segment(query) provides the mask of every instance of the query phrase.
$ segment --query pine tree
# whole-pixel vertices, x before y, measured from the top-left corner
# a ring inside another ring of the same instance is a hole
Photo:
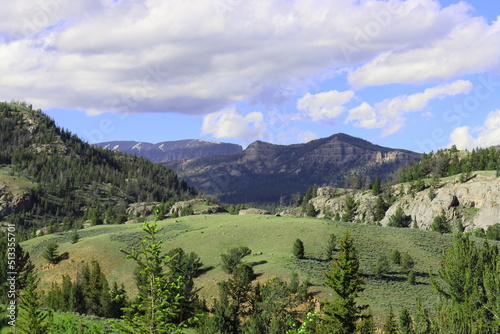
[[[331,260],[333,257],[333,253],[335,252],[336,248],[337,238],[335,234],[330,234],[329,239],[328,239],[325,251],[325,254],[326,260]]]
[[[299,239],[296,239],[293,246],[293,255],[298,259],[303,259],[304,257],[304,246],[303,242]]]
[[[138,264],[138,284],[139,294],[136,301],[128,308],[123,319],[123,324],[115,323],[115,326],[127,333],[136,334],[182,333],[183,323],[179,324],[173,323],[173,319],[177,318],[180,312],[179,305],[181,285],[182,286],[180,277],[175,280],[169,279],[169,273],[166,269],[172,260],[171,257],[161,254],[163,247],[162,241],[158,239],[157,235],[163,229],[158,227],[156,221],[152,224],[144,223],[143,231],[147,234],[140,241],[140,249],[133,248],[131,252],[123,251],[128,259],[132,259]]]
[[[388,313],[385,321],[383,326],[383,330],[384,334],[396,334],[398,333],[398,329],[395,314],[394,314],[392,305],[390,305]]]
[[[414,319],[414,326],[415,334],[426,334],[431,333],[431,321],[429,315],[429,313],[427,309],[423,307],[421,298],[419,295],[416,300],[416,311]]]
[[[47,322],[48,315],[40,310],[41,306],[41,297],[37,291],[38,279],[34,273],[28,273],[26,280],[26,286],[21,296],[21,301],[20,306],[21,310],[16,325],[17,333],[23,333],[30,334],[34,333],[41,334],[49,333],[49,325]]]
[[[399,325],[400,333],[403,334],[414,334],[412,320],[409,312],[406,308],[402,308],[400,312],[399,321]]]
[[[359,270],[359,259],[349,232],[346,232],[339,245],[339,251],[330,271],[326,274],[326,284],[333,290],[334,296],[333,300],[326,303],[324,310],[325,316],[323,327],[332,333],[347,334],[355,333],[357,321],[363,317],[361,313],[367,306],[357,304],[355,300],[363,289],[363,280]]]
[[[358,205],[353,196],[352,197],[351,195],[346,197],[344,207],[344,213],[342,216],[342,220],[346,222],[350,222],[353,221],[357,211]]]
[[[59,246],[57,244],[53,243],[50,243],[46,248],[44,252],[43,257],[51,263],[55,264],[56,263],[59,261],[59,255],[57,251]]]

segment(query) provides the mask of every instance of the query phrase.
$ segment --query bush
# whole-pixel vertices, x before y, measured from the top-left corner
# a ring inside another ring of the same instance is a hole
[[[441,233],[450,233],[451,229],[449,224],[445,216],[444,215],[440,215],[440,216],[435,217],[432,224],[431,225],[431,229],[434,231]]]
[[[186,206],[181,209],[180,216],[187,216],[194,215],[194,211],[192,207],[190,206]]]
[[[487,239],[495,240],[499,240],[500,242],[500,224],[498,223],[495,224],[488,227],[486,232],[485,235]]]
[[[389,218],[388,226],[391,227],[407,228],[410,227],[411,223],[411,216],[406,215],[401,207],[398,207],[398,208],[395,213],[391,216]]]
[[[293,246],[293,254],[296,258],[301,259],[305,258],[304,257],[304,247],[303,243],[300,239],[296,239]]]

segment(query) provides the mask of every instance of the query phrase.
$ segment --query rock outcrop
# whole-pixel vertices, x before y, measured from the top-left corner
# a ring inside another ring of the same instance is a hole
[[[32,209],[34,204],[34,200],[31,195],[27,193],[23,193],[13,194],[5,188],[0,190],[0,216],[6,216],[12,213],[16,214],[24,211],[28,211]]]
[[[390,216],[396,211],[398,207],[402,208],[406,214],[411,216],[413,221],[421,228],[428,229],[433,221],[434,217],[444,214],[449,222],[454,223],[460,218],[467,231],[479,228],[485,229],[489,226],[500,222],[500,178],[480,173],[466,183],[460,183],[454,179],[442,184],[439,188],[435,190],[435,196],[429,196],[429,191],[428,189],[415,194],[414,196],[410,194],[403,196],[390,207],[386,214],[385,218],[381,221],[382,225],[386,225]]]
[[[424,229],[429,229],[435,217],[443,214],[452,226],[460,219],[466,230],[473,230],[479,228],[485,229],[489,226],[500,222],[500,178],[496,178],[492,173],[484,172],[478,172],[473,178],[461,184],[457,177],[444,182],[430,194],[431,187],[417,193],[411,192],[409,184],[393,186],[392,191],[399,197],[389,208],[380,223],[386,226],[391,216],[401,207],[405,213],[412,217],[412,225]],[[337,214],[341,217],[345,212],[346,195],[335,196],[338,191],[331,187],[320,187],[318,191],[318,196],[310,200],[309,204],[313,205],[319,217],[332,217]],[[370,191],[358,191],[351,194],[359,205],[354,220],[359,222],[374,223],[374,212],[377,199]]]

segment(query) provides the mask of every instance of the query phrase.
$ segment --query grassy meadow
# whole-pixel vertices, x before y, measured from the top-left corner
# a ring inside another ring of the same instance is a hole
[[[412,229],[391,228],[329,221],[320,219],[250,215],[237,216],[226,214],[212,215],[198,215],[160,221],[159,225],[164,228],[160,235],[164,242],[165,251],[180,246],[187,252],[195,252],[200,256],[207,270],[203,275],[196,279],[197,286],[201,288],[200,294],[210,302],[217,294],[217,283],[228,278],[221,268],[220,254],[235,246],[248,246],[253,252],[243,260],[253,263],[259,282],[277,276],[289,280],[292,272],[296,272],[302,281],[308,280],[311,284],[310,290],[321,300],[331,298],[331,292],[324,284],[324,272],[329,270],[329,262],[325,261],[324,248],[331,232],[340,240],[347,230],[351,233],[360,256],[361,269],[365,276],[366,289],[358,301],[370,305],[373,313],[378,317],[382,317],[391,303],[396,311],[404,306],[413,311],[416,297],[420,295],[427,306],[432,306],[436,300],[428,275],[430,270],[437,271],[443,249],[451,245],[453,236]],[[47,289],[53,281],[60,282],[63,274],[75,275],[85,262],[89,262],[93,259],[98,260],[109,281],[116,281],[124,284],[130,296],[136,293],[133,272],[135,262],[126,259],[119,249],[129,249],[138,244],[138,238],[142,235],[141,224],[95,226],[78,232],[81,239],[75,244],[70,243],[70,233],[58,233],[35,238],[21,244],[29,252],[38,270],[42,289]],[[390,256],[394,249],[409,253],[414,259],[417,285],[407,284],[405,274],[399,274],[399,268],[392,264],[392,272],[380,279],[371,277],[372,268],[380,254]],[[68,252],[70,257],[56,265],[48,265],[42,256],[44,249],[51,243],[59,243],[59,253]],[[305,245],[305,259],[295,259],[292,254],[292,245],[298,237]]]

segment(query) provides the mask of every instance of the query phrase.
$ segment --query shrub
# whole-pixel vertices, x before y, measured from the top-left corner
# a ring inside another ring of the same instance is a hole
[[[187,216],[194,215],[194,211],[192,207],[190,206],[186,206],[181,209],[180,216]]]
[[[398,208],[395,213],[391,216],[389,218],[388,226],[393,227],[408,228],[411,224],[411,217],[406,215],[401,207],[398,207]]]
[[[488,227],[485,235],[487,239],[496,240],[500,240],[500,224],[498,223],[495,224]]]
[[[449,224],[445,216],[443,214],[434,218],[433,222],[431,225],[431,229],[434,231],[441,233],[450,233],[451,229]]]

